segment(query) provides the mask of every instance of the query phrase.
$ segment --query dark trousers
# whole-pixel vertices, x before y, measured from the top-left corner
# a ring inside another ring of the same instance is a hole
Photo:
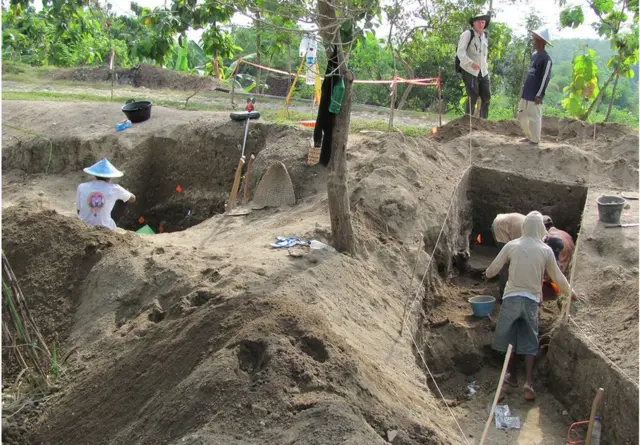
[[[327,167],[330,161],[332,146],[332,136],[336,115],[330,113],[329,110],[334,85],[338,83],[340,79],[339,74],[335,72],[338,66],[338,59],[337,46],[334,46],[332,56],[328,61],[326,72],[321,88],[321,96],[313,138],[315,148],[321,147],[319,163]]]
[[[470,114],[470,110],[476,109],[475,108],[478,97],[480,97],[482,101],[480,111],[480,118],[487,119],[491,96],[490,85],[490,81],[488,75],[483,77],[479,76],[477,77],[463,70],[462,72],[462,76],[468,98],[468,99],[465,105],[465,113]]]
[[[111,217],[117,225],[122,218],[125,214],[127,210],[127,203],[121,200],[117,200],[115,203],[113,208],[111,212]]]

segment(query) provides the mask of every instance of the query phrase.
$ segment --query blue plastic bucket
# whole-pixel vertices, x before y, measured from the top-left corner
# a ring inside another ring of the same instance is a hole
[[[483,295],[472,297],[468,300],[471,305],[473,313],[476,317],[487,317],[492,313],[494,304],[496,300],[493,296]]]

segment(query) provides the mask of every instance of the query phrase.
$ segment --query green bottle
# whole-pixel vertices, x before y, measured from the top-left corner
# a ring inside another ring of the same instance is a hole
[[[339,114],[341,110],[342,102],[344,97],[345,87],[343,79],[341,78],[338,84],[335,85],[332,92],[331,101],[329,108],[329,112],[333,114]]]

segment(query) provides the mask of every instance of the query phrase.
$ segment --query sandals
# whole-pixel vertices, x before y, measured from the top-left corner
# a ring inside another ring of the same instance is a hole
[[[511,375],[508,373],[506,373],[504,379],[504,383],[513,388],[518,388],[518,384],[517,383],[510,380]]]
[[[524,396],[525,400],[530,401],[536,400],[535,399],[535,392],[532,387],[528,384],[523,385],[524,392]]]

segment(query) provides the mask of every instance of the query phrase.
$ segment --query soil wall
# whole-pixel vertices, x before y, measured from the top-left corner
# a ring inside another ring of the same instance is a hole
[[[605,389],[604,403],[599,411],[603,425],[603,438],[602,445],[630,445],[639,443],[638,424],[638,403],[639,393],[636,385],[609,364],[603,356],[595,351],[575,332],[567,327],[562,327],[550,341],[547,357],[549,361],[548,367],[547,386],[564,405],[573,418],[584,420],[589,420],[590,408],[597,391],[601,387]]]

